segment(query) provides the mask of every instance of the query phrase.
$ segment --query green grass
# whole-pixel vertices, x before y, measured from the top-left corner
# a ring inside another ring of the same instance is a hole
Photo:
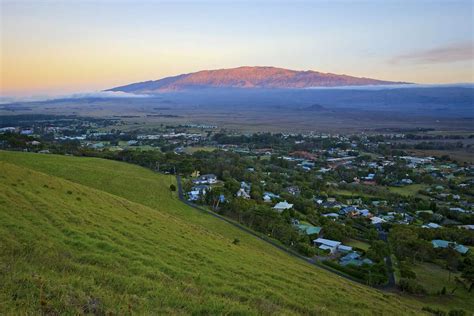
[[[400,187],[389,187],[389,191],[403,196],[413,196],[420,195],[418,191],[426,188],[427,186],[423,184],[410,184],[412,185],[408,185]]]
[[[186,147],[184,148],[184,152],[188,154],[192,154],[198,151],[204,151],[211,152],[217,149],[215,147],[205,146],[196,146],[194,147]]]
[[[421,300],[430,304],[436,304],[444,306],[446,310],[449,309],[462,308],[469,311],[474,311],[474,306],[473,293],[469,293],[463,286],[455,281],[455,276],[459,276],[459,274],[453,274],[449,275],[449,271],[440,267],[440,266],[431,263],[413,264],[413,270],[417,276],[416,281],[423,285],[430,295]],[[437,295],[437,292],[442,290],[443,287],[446,287],[447,295]],[[451,291],[456,288],[457,288],[453,295],[450,295]]]
[[[132,313],[141,314],[221,314],[419,314],[422,304],[414,299],[383,292],[351,282],[292,257],[228,224],[188,207],[169,191],[169,184],[175,181],[174,177],[160,175],[134,165],[98,159],[0,151],[0,285],[0,314],[29,314],[46,313],[73,314],[102,312],[120,314]],[[241,241],[237,246],[232,243],[235,237]]]
[[[369,243],[362,241],[354,239],[349,239],[346,241],[344,241],[344,244],[349,246],[361,249],[365,251],[366,251],[369,249],[370,245]]]

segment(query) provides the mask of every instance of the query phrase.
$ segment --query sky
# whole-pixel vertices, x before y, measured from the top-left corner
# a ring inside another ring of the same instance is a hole
[[[300,70],[312,70],[387,80],[428,83],[474,82],[474,1],[435,0],[309,1],[188,1],[63,0],[0,0],[0,96],[58,95],[77,92],[96,91],[139,81],[154,80],[168,76],[208,69],[231,68],[241,66],[272,66]]]

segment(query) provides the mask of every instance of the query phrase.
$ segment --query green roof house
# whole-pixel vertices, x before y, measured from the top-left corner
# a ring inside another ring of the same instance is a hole
[[[448,241],[444,240],[432,240],[432,244],[435,249],[438,248],[446,248],[451,247],[455,250],[461,254],[466,254],[469,250],[469,248],[465,246],[464,245],[458,244],[455,242]]]
[[[322,228],[310,225],[304,224],[300,224],[296,226],[299,230],[307,235],[319,235],[319,232],[320,234]]]

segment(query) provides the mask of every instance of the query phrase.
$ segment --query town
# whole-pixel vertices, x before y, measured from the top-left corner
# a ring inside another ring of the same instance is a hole
[[[473,286],[474,206],[474,167],[469,161],[455,161],[447,155],[435,157],[410,154],[410,148],[416,148],[422,142],[432,144],[444,137],[430,136],[425,131],[338,135],[321,133],[295,134],[276,134],[264,133],[247,135],[230,132],[212,125],[194,124],[161,127],[152,129],[132,128],[120,120],[71,117],[35,117],[11,116],[7,126],[1,128],[0,145],[2,149],[99,157],[135,163],[162,173],[181,174],[185,199],[189,202],[225,216],[277,242],[328,269],[373,286],[397,286],[404,292],[420,295],[445,293],[463,286],[469,293]],[[431,278],[439,278],[439,289],[426,286],[426,274]],[[450,135],[446,138],[462,141],[473,136]],[[419,143],[408,147],[406,139],[420,139]],[[444,275],[449,275],[450,280],[444,280]]]

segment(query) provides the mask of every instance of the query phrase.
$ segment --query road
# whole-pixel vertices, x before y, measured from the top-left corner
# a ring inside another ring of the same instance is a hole
[[[391,255],[385,257],[385,261],[387,268],[388,278],[388,282],[386,286],[389,288],[395,288],[396,284],[391,257]],[[381,240],[388,244],[388,233],[384,231],[381,225],[377,225],[376,228],[378,232],[379,238]]]

